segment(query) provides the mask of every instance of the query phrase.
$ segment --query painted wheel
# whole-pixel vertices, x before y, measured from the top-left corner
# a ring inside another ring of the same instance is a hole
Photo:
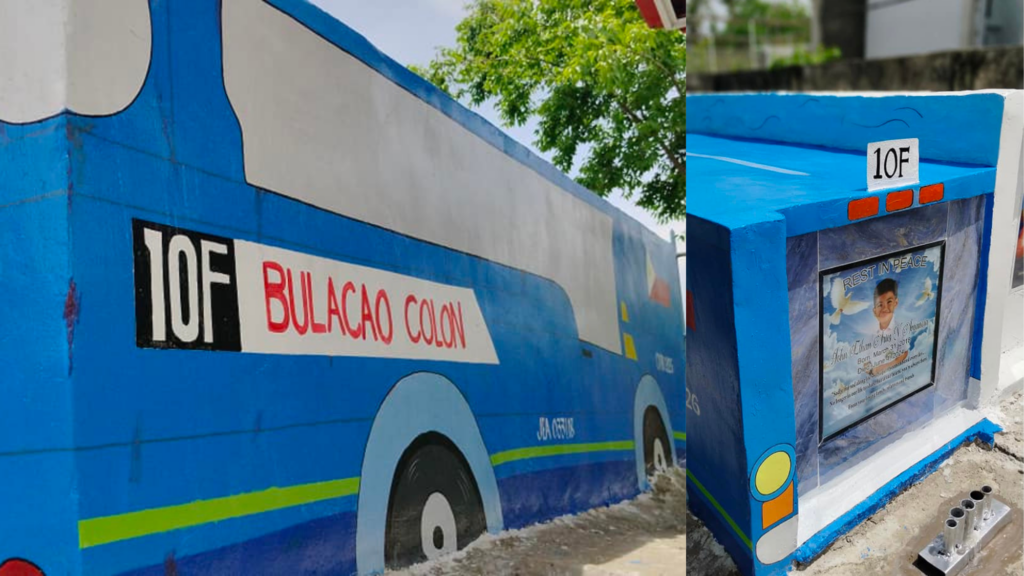
[[[668,469],[671,464],[671,447],[666,429],[659,411],[655,406],[648,406],[644,413],[643,426],[644,460],[646,474],[649,478],[657,472],[663,472]]]
[[[385,538],[385,563],[388,569],[404,567],[462,549],[486,530],[486,521],[481,498],[471,471],[461,452],[444,435],[429,433],[418,437],[403,454],[398,464],[390,493]]]

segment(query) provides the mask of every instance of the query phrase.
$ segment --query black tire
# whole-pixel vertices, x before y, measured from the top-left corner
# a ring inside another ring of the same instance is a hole
[[[388,569],[402,568],[428,559],[435,556],[464,548],[486,530],[486,521],[481,498],[472,472],[465,458],[449,439],[437,433],[429,433],[420,436],[406,449],[398,463],[389,498],[385,539],[385,564]],[[424,519],[424,512],[434,517]]]
[[[659,411],[655,406],[648,406],[644,412],[643,423],[643,445],[645,470],[647,477],[653,476],[656,471],[662,471],[672,465],[671,458],[672,450],[664,423]],[[657,447],[660,442],[660,451]]]

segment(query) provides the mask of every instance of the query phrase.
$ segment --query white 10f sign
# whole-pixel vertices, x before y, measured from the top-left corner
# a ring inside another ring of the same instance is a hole
[[[133,224],[135,267],[137,345],[142,347],[240,350],[233,240],[153,223],[135,220]]]
[[[919,144],[917,138],[869,143],[867,152],[867,187],[869,191],[915,184],[919,182]]]

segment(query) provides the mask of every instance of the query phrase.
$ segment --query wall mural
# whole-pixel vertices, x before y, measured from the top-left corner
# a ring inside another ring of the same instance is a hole
[[[32,369],[14,370],[0,395],[12,417],[0,422],[0,508],[18,523],[0,521],[0,570],[37,574],[369,574],[430,559],[463,548],[477,537],[620,501],[649,488],[649,475],[683,460],[685,449],[684,351],[681,301],[674,247],[588,191],[374,48],[351,29],[301,0],[123,1],[66,16],[116,21],[121,7],[142,21],[145,67],[126,55],[106,67],[69,58],[88,77],[110,78],[117,92],[95,106],[85,106],[94,84],[78,84],[83,92],[33,108],[28,96],[0,99],[0,221],[26,241],[18,248],[0,247],[0,268],[23,272],[4,276],[5,288],[29,296],[24,306],[0,308],[0,320],[21,325],[33,317],[33,338],[0,339],[0,353]],[[106,39],[131,51],[135,41],[116,34]],[[19,48],[0,38],[0,61]],[[106,45],[104,39],[75,38],[82,46]]]
[[[982,301],[997,312],[1002,302],[984,289],[994,276],[987,267],[991,208],[1014,194],[996,171],[1016,172],[1016,154],[1001,154],[1001,141],[1020,138],[1020,94],[901,95],[715,94],[688,97],[689,182],[693,193],[688,209],[689,244],[687,290],[696,326],[687,333],[687,393],[700,397],[699,410],[688,417],[688,503],[746,575],[780,575],[809,562],[911,482],[916,482],[965,438],[986,437],[986,422],[962,416],[969,397],[987,385],[977,368],[982,348],[999,350],[986,335]],[[959,138],[947,138],[954,125]]]

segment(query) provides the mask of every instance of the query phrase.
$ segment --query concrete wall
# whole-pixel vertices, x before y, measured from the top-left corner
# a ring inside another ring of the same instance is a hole
[[[688,79],[688,90],[695,92],[758,91],[942,91],[977,90],[995,88],[1024,88],[1024,52],[1020,46],[955,51],[908,57],[873,60],[841,60],[818,66],[790,67],[773,70],[715,74],[693,74]]]
[[[0,220],[8,234],[0,248],[0,287],[18,304],[0,307],[0,351],[7,362],[0,438],[0,573],[16,569],[10,558],[34,562],[18,574],[367,574],[454,552],[479,536],[626,499],[648,488],[648,473],[682,461],[685,448],[683,314],[674,248],[379,51],[350,29],[303,0],[205,0],[80,2],[20,0],[0,4],[0,61],[18,63],[0,70]]]

